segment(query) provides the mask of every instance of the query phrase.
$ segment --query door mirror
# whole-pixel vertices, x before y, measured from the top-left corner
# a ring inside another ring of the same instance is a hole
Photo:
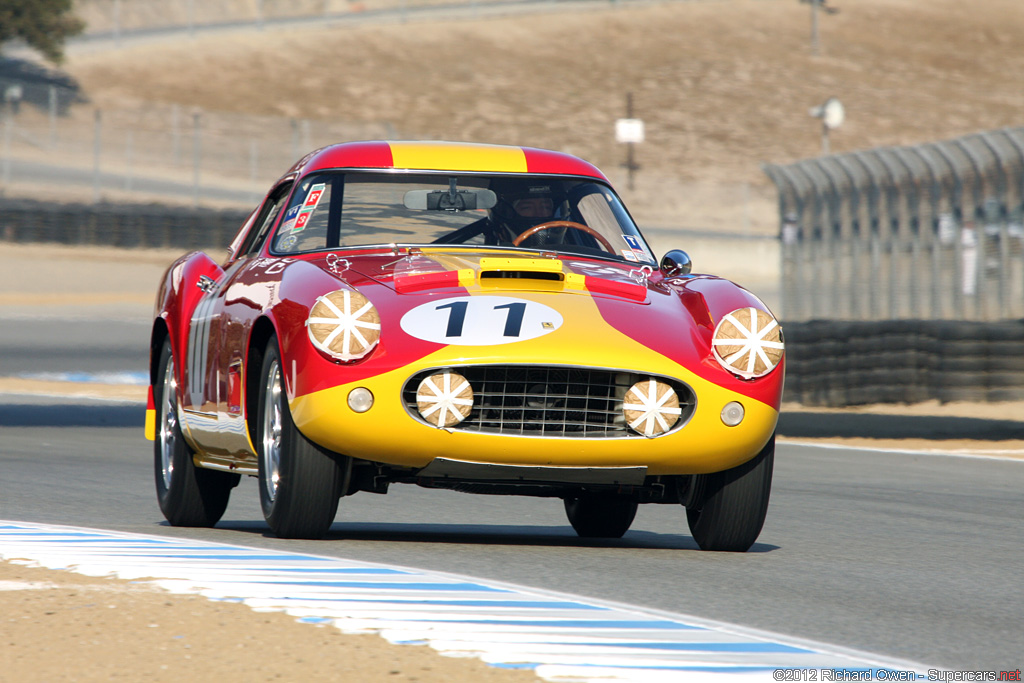
[[[660,271],[666,277],[673,277],[689,275],[692,270],[692,262],[688,254],[682,250],[674,249],[666,253],[662,258],[660,264]]]

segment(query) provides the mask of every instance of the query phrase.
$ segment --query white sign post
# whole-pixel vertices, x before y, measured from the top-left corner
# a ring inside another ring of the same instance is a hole
[[[643,120],[634,118],[621,118],[616,121],[616,141],[620,143],[643,143],[645,138],[644,125]]]
[[[616,141],[627,145],[627,159],[625,165],[628,172],[628,186],[630,190],[634,190],[634,173],[639,167],[634,160],[634,145],[645,141],[644,121],[633,117],[633,110],[632,93],[627,93],[627,107],[626,118],[617,119],[615,129]]]

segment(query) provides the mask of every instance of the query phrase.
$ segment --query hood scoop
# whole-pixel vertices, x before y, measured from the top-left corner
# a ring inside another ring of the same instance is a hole
[[[561,281],[565,280],[562,261],[557,259],[503,258],[485,257],[480,259],[479,276],[481,280],[497,278],[526,279]]]
[[[457,268],[396,273],[393,281],[395,289],[400,295],[446,288],[467,288],[476,285],[483,289],[493,289],[568,292],[574,291],[620,298],[642,303],[646,301],[648,293],[647,287],[634,281],[565,271],[562,260],[546,258],[493,257],[482,257],[474,264],[476,268]],[[434,261],[434,268],[442,265]]]
[[[467,287],[479,282],[480,286],[499,288],[504,287],[549,289],[555,282],[557,288],[561,289],[568,276],[563,272],[561,260],[552,259],[503,258],[486,257],[479,259],[478,269],[468,268],[454,270],[405,273],[395,275],[394,282],[396,291],[402,294],[447,287]],[[536,281],[535,283],[524,282],[529,280]]]

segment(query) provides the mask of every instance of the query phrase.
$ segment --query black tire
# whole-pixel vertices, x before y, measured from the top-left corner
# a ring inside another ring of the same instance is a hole
[[[745,552],[752,546],[762,529],[769,502],[773,467],[775,435],[752,460],[732,469],[702,476],[703,498],[686,509],[688,525],[695,540],[702,550],[717,551]]]
[[[577,497],[564,499],[564,503],[567,516],[570,523],[579,536],[585,538],[621,538],[628,529],[634,520],[638,507],[638,503],[625,497],[613,494],[584,494]]]
[[[240,475],[195,467],[193,458],[194,453],[183,437],[178,419],[177,404],[177,383],[169,339],[165,341],[162,348],[153,389],[157,423],[157,431],[154,443],[154,470],[157,495],[160,508],[167,521],[173,526],[196,527],[212,527],[221,519],[227,507],[231,490],[239,483]]]
[[[271,339],[265,352],[261,371],[255,435],[258,457],[260,497],[264,516],[272,531],[280,538],[320,539],[326,535],[335,517],[341,493],[345,490],[351,467],[350,459],[329,452],[308,440],[294,425],[285,393],[277,340]]]

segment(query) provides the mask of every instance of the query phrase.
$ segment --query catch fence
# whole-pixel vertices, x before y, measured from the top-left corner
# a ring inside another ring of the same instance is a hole
[[[848,320],[946,319],[963,320],[1008,320],[1024,316],[1024,128],[1007,128],[919,146],[882,148],[805,160],[788,165],[766,164],[763,168],[779,192],[782,316],[788,321],[819,319]]]
[[[54,201],[129,202],[161,201],[195,206],[249,208],[262,198],[268,187],[309,150],[341,140],[395,138],[396,131],[387,121],[343,122],[214,112],[156,103],[125,110],[91,108],[87,105],[63,106],[78,94],[51,84],[36,83],[21,90],[33,94],[32,106],[0,107],[0,194],[46,197]]]

